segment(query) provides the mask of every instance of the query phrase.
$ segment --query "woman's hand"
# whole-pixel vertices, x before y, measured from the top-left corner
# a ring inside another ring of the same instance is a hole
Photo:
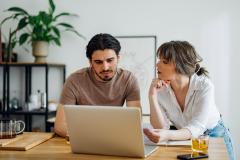
[[[149,96],[156,96],[158,91],[162,88],[167,86],[167,85],[171,83],[168,81],[160,80],[156,78],[157,79],[153,79],[149,89]]]
[[[161,141],[165,141],[168,140],[168,130],[164,129],[152,129],[144,128],[143,131],[144,133],[149,139],[150,140],[155,143],[157,143]]]

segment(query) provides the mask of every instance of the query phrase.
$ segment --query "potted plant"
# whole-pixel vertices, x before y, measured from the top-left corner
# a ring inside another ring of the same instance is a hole
[[[85,38],[75,30],[73,26],[67,23],[63,22],[59,22],[59,18],[65,16],[77,16],[67,12],[63,12],[58,14],[55,14],[55,12],[56,8],[54,3],[53,0],[49,0],[49,8],[48,12],[44,11],[39,11],[37,15],[32,15],[30,14],[25,10],[21,8],[17,7],[12,7],[7,10],[7,11],[12,12],[14,13],[12,15],[4,19],[2,23],[10,19],[18,20],[18,25],[16,29],[16,31],[21,31],[22,32],[19,38],[19,45],[23,45],[26,41],[32,43],[32,53],[34,57],[35,55],[35,62],[46,62],[46,58],[48,54],[48,49],[49,43],[53,43],[59,46],[61,46],[61,31],[68,31],[72,32],[76,34],[80,37]]]

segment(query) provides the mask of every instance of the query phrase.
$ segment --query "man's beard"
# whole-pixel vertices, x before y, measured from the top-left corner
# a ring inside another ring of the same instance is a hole
[[[114,71],[112,69],[101,71],[100,73],[99,75],[93,67],[92,66],[93,71],[94,71],[98,78],[106,82],[111,81],[113,78],[116,72],[116,70],[112,77],[104,76],[106,77],[101,77],[101,75],[100,74],[106,72],[110,72],[111,73]]]

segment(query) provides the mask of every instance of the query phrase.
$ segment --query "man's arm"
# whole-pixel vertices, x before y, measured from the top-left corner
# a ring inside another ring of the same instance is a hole
[[[141,112],[142,111],[141,107],[140,96],[140,90],[137,78],[132,74],[131,75],[131,79],[128,86],[129,86],[127,90],[126,105],[128,107],[136,107],[140,108]]]
[[[127,101],[126,103],[127,107],[137,107],[141,109],[141,107],[140,100],[136,100],[138,101]]]
[[[63,88],[60,100],[60,105],[58,106],[56,116],[54,128],[55,133],[59,135],[60,136],[65,137],[67,134],[67,125],[65,119],[65,115],[63,107],[63,105],[68,104],[68,105],[73,104],[73,105],[76,104],[76,97],[75,93],[77,92],[76,90],[75,79],[72,78],[75,78],[70,76],[65,83]]]
[[[64,112],[63,105],[60,104],[57,109],[57,112],[55,122],[54,129],[55,133],[59,135],[60,136],[65,137],[67,134],[67,129],[66,125],[65,116]]]
[[[136,107],[140,109],[142,115],[142,110],[140,100],[136,100],[138,101],[127,101],[126,103],[127,107]]]

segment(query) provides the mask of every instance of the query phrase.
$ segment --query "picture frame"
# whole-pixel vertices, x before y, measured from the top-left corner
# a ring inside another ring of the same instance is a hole
[[[139,85],[140,89],[141,99],[142,110],[142,114],[147,115],[151,114],[150,113],[150,108],[148,100],[148,92],[152,79],[156,77],[156,58],[157,40],[157,36],[153,35],[146,35],[142,36],[115,36],[119,41],[121,45],[119,67],[130,71],[135,75],[138,80]]]

